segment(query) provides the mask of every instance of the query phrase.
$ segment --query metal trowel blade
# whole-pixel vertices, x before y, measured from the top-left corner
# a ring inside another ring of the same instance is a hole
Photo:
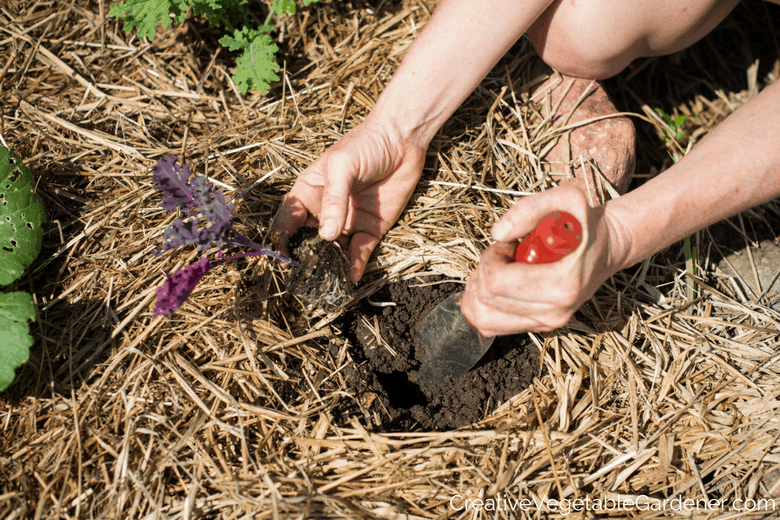
[[[456,378],[462,376],[476,364],[493,343],[493,339],[483,336],[466,322],[459,310],[463,293],[458,293],[447,298],[434,309],[424,320],[416,336],[422,343],[427,355],[420,370],[419,377],[421,383],[441,382],[447,374]],[[579,247],[582,239],[582,225],[573,215],[557,210],[540,221],[536,228],[517,245],[513,259],[518,262],[531,264],[548,263],[559,260]]]
[[[470,370],[482,357],[492,344],[495,338],[485,337],[467,323],[460,310],[463,293],[457,293],[448,297],[435,307],[425,318],[416,334],[417,339],[421,342],[426,352],[419,374],[419,383],[426,384],[441,382],[448,374],[456,379]]]

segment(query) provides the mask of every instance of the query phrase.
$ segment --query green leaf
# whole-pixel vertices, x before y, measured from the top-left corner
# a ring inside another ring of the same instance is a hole
[[[178,0],[183,3],[188,2],[193,7],[193,16],[202,18],[209,23],[209,27],[213,28],[223,25],[232,31],[234,21],[240,21],[240,26],[250,22],[251,18],[250,13],[247,7],[248,0]]]
[[[273,28],[268,25],[264,25],[257,29],[252,29],[246,26],[240,29],[234,30],[232,36],[228,35],[223,36],[219,41],[222,46],[227,48],[231,51],[243,50],[249,47],[253,40],[263,33],[270,32]]]
[[[266,34],[272,30],[272,26],[264,25],[256,29],[243,28],[235,31],[232,37],[226,36],[219,40],[221,44],[233,50],[244,49],[244,53],[237,59],[237,68],[232,78],[238,89],[245,94],[250,90],[259,91],[264,95],[268,92],[271,82],[280,80],[274,72],[280,68],[274,60],[274,54],[278,49],[270,35]]]
[[[29,359],[29,349],[33,343],[33,339],[29,332],[28,320],[35,321],[35,308],[30,294],[25,292],[0,293],[0,391],[5,390],[12,382],[15,376],[15,370]]]
[[[278,0],[271,3],[269,7],[277,16],[282,16],[284,11],[294,14],[296,11],[296,5],[294,0]]]
[[[659,108],[655,108],[654,110],[660,114],[670,125],[673,125],[673,122],[670,116],[663,111],[663,110]]]
[[[35,196],[33,190],[34,185],[32,175],[19,156],[4,147],[0,146],[0,286],[8,285],[21,276],[24,270],[36,260],[41,248],[44,222],[46,217],[42,206]]]
[[[126,23],[122,28],[126,31],[130,31],[137,27],[138,38],[146,38],[151,41],[156,35],[156,22],[161,22],[163,30],[171,25],[171,13],[175,16],[179,24],[184,16],[182,6],[187,7],[185,2],[175,3],[171,0],[127,0],[123,3],[112,5],[109,15],[116,18],[124,18]]]
[[[679,128],[688,116],[684,115],[680,116],[676,117],[678,118],[673,119],[673,124],[677,127]]]

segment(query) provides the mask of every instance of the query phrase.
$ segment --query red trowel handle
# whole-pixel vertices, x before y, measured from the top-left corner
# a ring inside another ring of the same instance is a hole
[[[552,263],[559,260],[578,247],[582,239],[582,226],[571,214],[564,212],[554,212],[543,219],[531,233],[518,244],[515,255],[515,261],[530,264]]]

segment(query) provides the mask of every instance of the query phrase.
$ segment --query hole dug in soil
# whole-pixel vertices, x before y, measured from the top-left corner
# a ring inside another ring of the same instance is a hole
[[[461,427],[479,421],[501,404],[528,387],[538,372],[539,353],[526,334],[499,337],[475,367],[460,378],[446,377],[442,384],[417,385],[417,374],[425,355],[414,334],[429,312],[449,295],[464,289],[462,284],[439,278],[431,280],[436,285],[423,285],[415,279],[391,283],[368,298],[382,307],[364,300],[341,317],[337,323],[349,338],[352,357],[356,364],[346,369],[345,376],[379,431],[447,430]],[[291,239],[293,257],[302,263],[291,270],[288,280],[288,290],[309,305],[316,305],[328,311],[336,310],[351,300],[352,289],[346,277],[347,262],[340,247],[317,237],[316,230],[306,230]]]
[[[369,298],[376,302],[392,302],[395,306],[377,307],[365,301],[361,302],[357,310],[346,314],[344,320],[357,345],[353,355],[357,368],[351,373],[349,381],[368,404],[378,429],[390,431],[445,430],[461,427],[479,421],[501,404],[528,387],[538,372],[538,350],[525,335],[499,337],[475,367],[459,378],[446,377],[441,384],[418,385],[416,375],[426,353],[415,338],[416,330],[430,311],[450,294],[463,290],[463,284],[451,282],[422,286],[414,279],[389,284]]]

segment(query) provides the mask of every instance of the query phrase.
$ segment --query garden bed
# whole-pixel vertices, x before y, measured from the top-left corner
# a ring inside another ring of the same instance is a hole
[[[688,278],[680,244],[612,277],[562,330],[499,341],[476,369],[436,394],[414,384],[420,358],[411,336],[422,315],[449,292],[459,290],[490,242],[487,230],[522,193],[546,190],[556,182],[517,148],[537,155],[557,137],[525,96],[545,76],[528,42],[522,39],[477,88],[431,143],[420,183],[404,213],[380,244],[360,284],[332,305],[312,305],[288,291],[290,272],[269,258],[247,257],[211,270],[176,314],[153,316],[154,297],[166,274],[198,260],[199,252],[189,247],[157,256],[164,230],[175,217],[162,210],[150,169],[162,155],[173,154],[220,185],[233,205],[236,229],[258,243],[270,243],[269,232],[277,208],[301,171],[367,115],[435,5],[431,2],[324,2],[281,20],[275,36],[286,76],[265,95],[238,96],[228,79],[236,58],[216,43],[221,35],[196,20],[161,32],[152,44],[140,41],[109,18],[107,2],[11,0],[0,9],[0,133],[31,170],[48,217],[41,256],[15,287],[34,294],[38,320],[30,327],[36,342],[14,385],[0,395],[0,518],[438,518],[460,515],[458,498],[619,497],[754,499],[770,496],[777,464],[780,315],[736,290],[730,277],[714,268],[720,256],[707,231],[691,237],[698,256],[695,300],[687,302]],[[716,32],[692,48],[667,58],[639,60],[605,86],[620,108],[635,115],[639,143],[636,187],[670,164],[653,108],[691,116],[682,128],[695,145],[725,117],[780,76],[773,27],[780,27],[780,6],[744,1]],[[775,201],[731,220],[745,242],[757,241],[761,223],[777,238],[779,205]],[[565,518],[565,513],[533,507],[528,517]],[[717,519],[734,513],[728,509],[693,514]],[[764,518],[767,512],[741,512],[743,518]],[[634,509],[620,514],[637,518],[647,513]]]

